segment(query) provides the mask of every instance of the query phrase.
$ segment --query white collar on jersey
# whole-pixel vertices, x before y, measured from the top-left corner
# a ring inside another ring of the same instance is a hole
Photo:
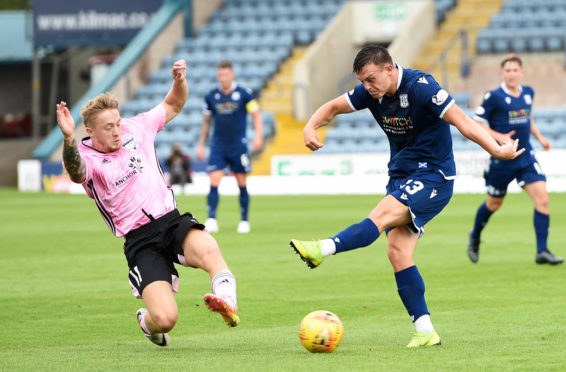
[[[238,85],[234,80],[232,83],[230,92],[227,95],[231,94],[234,90],[235,91]],[[223,95],[224,93],[224,92],[221,85],[219,83],[218,85],[218,89]]]
[[[502,82],[500,86],[501,88],[506,94],[514,97],[514,95],[510,93],[510,92],[507,88],[504,82]],[[521,94],[523,89],[521,84],[520,86],[519,84],[519,93]]]
[[[394,67],[398,69],[399,71],[397,85],[397,90],[398,90],[401,84],[401,83],[403,76],[403,69],[400,65],[396,64],[394,64]],[[379,103],[381,103],[383,99],[383,97],[382,97],[378,99],[379,101]]]
[[[403,68],[399,65],[395,64],[395,66],[399,71],[397,86],[397,90],[400,87],[403,75]]]

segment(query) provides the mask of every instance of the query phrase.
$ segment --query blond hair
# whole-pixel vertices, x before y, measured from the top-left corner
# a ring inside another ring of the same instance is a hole
[[[80,113],[85,126],[89,126],[98,114],[108,109],[118,109],[119,103],[117,99],[110,93],[106,92],[101,94],[90,100],[82,108]]]
[[[522,66],[522,62],[521,58],[517,55],[512,53],[512,54],[507,55],[502,61],[500,65],[502,69],[504,67],[506,63],[510,62],[514,62],[518,63],[521,68]]]

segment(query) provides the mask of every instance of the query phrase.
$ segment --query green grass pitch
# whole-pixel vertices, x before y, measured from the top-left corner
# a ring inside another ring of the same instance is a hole
[[[172,345],[161,349],[144,339],[134,314],[143,303],[131,295],[121,240],[112,237],[92,200],[82,195],[58,195],[19,193],[13,190],[0,190],[0,370],[101,371],[179,370],[192,371],[445,371],[566,370],[566,266],[536,266],[531,200],[524,194],[511,194],[484,230],[479,264],[470,263],[466,254],[467,235],[483,195],[455,195],[444,211],[426,226],[426,233],[417,246],[415,259],[427,286],[426,296],[432,319],[444,343],[441,347],[413,350],[405,349],[414,329],[397,294],[393,273],[386,255],[386,240],[383,235],[371,246],[328,258],[319,268],[310,271],[288,245],[289,238],[310,239],[325,238],[364,218],[382,196],[252,196],[250,216],[252,231],[249,235],[237,235],[238,211],[237,197],[221,197],[218,217],[220,232],[215,235],[226,259],[237,278],[241,325],[229,330],[219,316],[208,311],[201,300],[210,287],[208,275],[200,270],[180,268],[181,284],[177,298],[180,319],[171,334]],[[339,348],[332,354],[309,354],[298,341],[298,326],[303,316],[316,309],[332,310],[343,320],[346,334]],[[566,194],[551,194],[551,228],[548,246],[559,256],[566,256]],[[179,210],[192,212],[200,220],[205,221],[205,196],[178,196]]]

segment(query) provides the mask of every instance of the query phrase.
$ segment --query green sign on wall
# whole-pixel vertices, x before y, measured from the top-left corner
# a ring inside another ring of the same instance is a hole
[[[407,4],[404,2],[376,2],[374,10],[374,15],[376,19],[381,20],[401,20],[407,18]]]

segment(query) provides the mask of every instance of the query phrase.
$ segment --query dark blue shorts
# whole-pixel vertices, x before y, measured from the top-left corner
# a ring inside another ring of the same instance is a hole
[[[387,195],[392,195],[400,202],[409,207],[412,220],[412,224],[407,225],[410,231],[420,237],[424,232],[424,225],[439,213],[447,205],[453,194],[454,181],[445,179],[440,172],[433,170],[414,172],[411,176],[402,178],[391,178],[387,186]],[[386,229],[387,234],[391,229]]]
[[[490,162],[489,169],[485,171],[484,175],[486,187],[488,195],[501,198],[505,196],[507,191],[508,185],[515,179],[517,180],[517,184],[521,187],[527,184],[539,181],[546,181],[546,177],[537,161],[534,161],[524,168],[514,169],[510,168],[505,162],[501,163],[496,163]]]
[[[225,169],[228,165],[232,172],[239,173],[249,173],[251,170],[251,164],[246,143],[234,149],[225,149],[216,147],[212,147],[207,168],[207,172],[211,172]]]

